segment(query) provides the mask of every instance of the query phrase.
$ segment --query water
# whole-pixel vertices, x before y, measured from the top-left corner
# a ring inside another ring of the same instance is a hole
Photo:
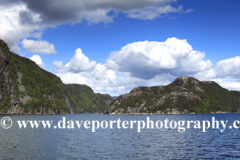
[[[188,115],[121,115],[123,116],[115,115],[113,116],[97,114],[78,114],[74,115],[10,115],[13,121],[13,125],[10,129],[6,130],[0,126],[0,159],[227,159],[240,158],[240,138],[239,129],[226,129],[223,133],[215,129],[209,129],[204,133],[199,129],[188,129],[184,132],[180,132],[176,129],[145,129],[138,133],[135,125],[135,129],[117,129],[116,125],[113,129],[98,129],[92,134],[91,129],[34,129],[19,129],[16,120],[52,120],[57,123],[64,116],[68,120],[116,120],[119,118],[122,120],[146,120],[146,117],[150,117],[151,120],[164,120],[167,118],[170,120],[211,120],[212,116],[219,120],[228,120],[230,124],[235,120],[240,120],[240,114],[218,114]],[[5,116],[0,114],[0,119]]]

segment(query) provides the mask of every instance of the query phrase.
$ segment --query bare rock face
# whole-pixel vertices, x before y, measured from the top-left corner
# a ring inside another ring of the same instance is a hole
[[[6,46],[4,41],[0,40],[0,82],[0,113],[10,114],[15,113],[19,113],[20,111],[18,104],[18,101],[16,95],[14,94],[15,90],[14,79],[10,75],[11,70],[10,61],[9,48]]]
[[[73,106],[70,101],[68,95],[65,93],[64,93],[66,105],[69,107],[69,111],[72,115],[74,113],[73,110],[74,109],[76,109],[76,106]]]
[[[179,86],[186,87],[191,85],[195,86],[193,85],[198,85],[199,83],[199,81],[191,77],[186,76],[182,77],[179,77],[174,81],[170,84],[174,86]]]
[[[22,73],[18,72],[17,75],[18,73],[18,80],[17,78],[18,84],[19,92],[24,93],[25,93],[24,96],[19,95],[21,96],[19,96],[20,100],[20,102],[23,102],[21,103],[26,104],[29,99],[31,99],[31,97],[26,94],[26,89],[24,85],[22,85]]]
[[[198,91],[203,92],[203,90],[201,86],[199,85],[200,81],[191,77],[186,76],[182,77],[179,77],[169,85],[176,86],[178,86],[184,88],[190,87]]]
[[[9,54],[4,53],[3,49],[1,47],[0,50],[0,72],[1,74],[4,70],[9,64]]]

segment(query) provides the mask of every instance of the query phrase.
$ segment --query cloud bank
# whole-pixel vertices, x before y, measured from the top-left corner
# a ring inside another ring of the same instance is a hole
[[[130,72],[131,76],[145,79],[153,79],[156,75],[165,74],[170,74],[174,76],[191,75],[208,70],[213,66],[210,60],[204,61],[205,54],[198,51],[194,51],[191,46],[187,42],[186,40],[180,40],[176,38],[170,38],[163,42],[151,42],[147,41],[141,42],[135,42],[122,47],[120,51],[116,51],[112,52],[110,58],[107,60],[106,65],[109,69],[111,69],[122,72]]]
[[[56,53],[55,48],[55,46],[46,41],[38,41],[23,39],[22,43],[23,47],[27,50],[26,51],[34,53],[39,53],[50,54],[54,54]]]
[[[168,38],[165,42],[147,41],[134,42],[124,46],[118,51],[114,51],[110,53],[110,57],[107,59],[105,64],[96,63],[95,61],[90,60],[85,56],[80,48],[77,49],[73,58],[67,64],[63,65],[63,62],[56,61],[52,63],[56,68],[57,75],[62,79],[64,83],[73,83],[86,84],[92,87],[95,92],[106,93],[113,95],[117,95],[125,93],[138,86],[143,86],[164,85],[169,83],[179,76],[191,76],[201,80],[214,80],[222,86],[234,90],[240,90],[240,84],[238,80],[240,73],[237,69],[239,67],[240,57],[231,58],[219,61],[215,67],[210,60],[205,60],[205,53],[194,50],[190,44],[184,39],[178,39],[174,37],[172,38]]]

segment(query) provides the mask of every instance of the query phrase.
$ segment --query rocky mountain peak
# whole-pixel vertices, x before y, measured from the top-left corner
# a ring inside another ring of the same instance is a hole
[[[184,87],[192,85],[194,86],[200,83],[199,82],[199,81],[192,77],[184,76],[183,77],[179,77],[175,79],[176,80],[172,82],[171,85],[176,86],[183,86]]]

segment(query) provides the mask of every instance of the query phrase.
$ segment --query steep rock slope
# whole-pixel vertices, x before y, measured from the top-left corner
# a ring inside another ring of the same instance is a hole
[[[19,112],[18,102],[18,98],[16,95],[18,89],[17,85],[14,80],[13,74],[11,74],[12,69],[10,65],[10,54],[9,49],[1,39],[0,41],[0,110],[1,108],[0,113],[11,113],[11,112],[15,113]]]

